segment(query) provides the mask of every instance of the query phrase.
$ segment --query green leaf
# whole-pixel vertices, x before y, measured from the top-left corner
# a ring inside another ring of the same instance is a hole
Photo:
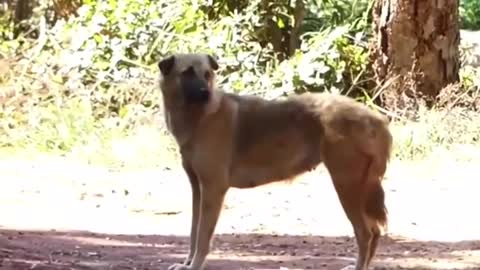
[[[119,117],[122,118],[126,118],[124,117],[128,114],[128,110],[127,106],[124,106],[120,108],[119,113]]]
[[[97,33],[93,35],[93,37],[97,44],[99,44],[103,43],[103,36]]]
[[[277,22],[277,26],[281,29],[285,28],[285,24],[283,20],[284,19],[278,18]]]

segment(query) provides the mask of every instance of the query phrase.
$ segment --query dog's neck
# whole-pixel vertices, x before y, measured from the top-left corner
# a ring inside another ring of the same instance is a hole
[[[221,104],[221,103],[224,93],[220,90],[216,88],[213,88],[210,95],[210,98],[204,108],[203,114],[206,116],[213,114],[217,112]]]
[[[213,116],[221,109],[224,93],[218,89],[214,89],[211,93],[209,100],[206,104],[184,105],[190,107],[183,110],[179,110],[172,108],[166,108],[165,115],[167,127],[170,132],[175,138],[180,147],[186,146],[195,134],[195,130],[202,121]],[[168,106],[165,102],[164,106]]]

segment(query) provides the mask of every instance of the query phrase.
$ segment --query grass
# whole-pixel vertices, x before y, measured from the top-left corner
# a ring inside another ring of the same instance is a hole
[[[403,160],[413,160],[438,159],[446,156],[450,159],[458,161],[465,161],[480,160],[480,153],[478,150],[480,146],[480,115],[475,112],[460,108],[457,108],[449,111],[443,110],[424,110],[420,112],[418,121],[397,121],[391,124],[391,128],[394,138],[394,155],[396,159]]]
[[[107,138],[92,137],[82,145],[77,145],[69,151],[62,151],[42,148],[37,146],[35,142],[31,145],[25,143],[18,146],[0,147],[0,159],[9,159],[13,158],[26,159],[35,159],[44,155],[49,156],[59,156],[68,159],[97,166],[102,166],[114,169],[136,169],[160,167],[173,167],[177,166],[178,156],[173,138],[167,134],[165,130],[159,128],[154,126],[141,126],[135,130],[128,132],[118,132],[106,129],[101,130],[97,133],[109,133]],[[45,141],[41,137],[37,140]]]

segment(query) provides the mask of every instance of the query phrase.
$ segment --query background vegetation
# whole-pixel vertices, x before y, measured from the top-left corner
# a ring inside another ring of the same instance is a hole
[[[461,1],[460,2],[460,8],[461,22],[462,28],[466,29],[477,30],[480,28],[480,4],[478,1],[472,0],[463,0]]]
[[[171,52],[200,51],[212,53],[220,60],[219,82],[226,91],[263,95],[268,98],[275,98],[296,92],[313,91],[331,91],[353,96],[380,110],[375,101],[380,91],[386,91],[384,87],[373,85],[368,68],[368,42],[371,35],[371,0],[325,0],[299,1],[210,1],[206,4],[202,1],[169,0],[47,1],[39,1],[4,1],[0,14],[0,145],[4,149],[30,149],[83,157],[92,162],[106,162],[120,165],[129,161],[144,165],[149,160],[167,162],[160,157],[173,154],[171,139],[164,130],[157,84],[157,60]],[[418,109],[416,117],[407,119],[398,112],[385,112],[392,116],[396,138],[395,155],[401,159],[425,158],[439,147],[450,150],[457,147],[479,146],[480,132],[479,102],[480,71],[472,67],[462,67],[462,84],[447,88],[434,109]],[[462,0],[460,9],[462,28],[480,29],[480,2],[473,0]],[[15,18],[15,6],[24,3],[31,5],[32,13],[23,22]],[[141,153],[142,160],[137,160],[135,153]],[[467,158],[471,158],[473,152],[468,150]]]

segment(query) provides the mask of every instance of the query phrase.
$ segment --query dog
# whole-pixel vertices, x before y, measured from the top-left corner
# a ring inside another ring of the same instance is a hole
[[[184,262],[171,265],[168,270],[200,270],[204,269],[217,222],[219,218],[228,188],[252,188],[274,182],[290,180],[324,163],[332,180],[343,209],[353,228],[358,247],[358,253],[354,269],[366,270],[374,256],[380,236],[387,223],[387,209],[385,205],[385,194],[381,184],[390,158],[392,143],[392,138],[387,117],[346,96],[324,93],[309,93],[294,95],[282,100],[268,100],[257,96],[237,95],[223,91],[215,85],[215,73],[220,66],[214,56],[206,53],[181,53],[169,55],[159,60],[159,84],[163,99],[166,126],[175,139],[180,153],[183,168],[191,184],[192,198],[192,209],[189,253]]]

